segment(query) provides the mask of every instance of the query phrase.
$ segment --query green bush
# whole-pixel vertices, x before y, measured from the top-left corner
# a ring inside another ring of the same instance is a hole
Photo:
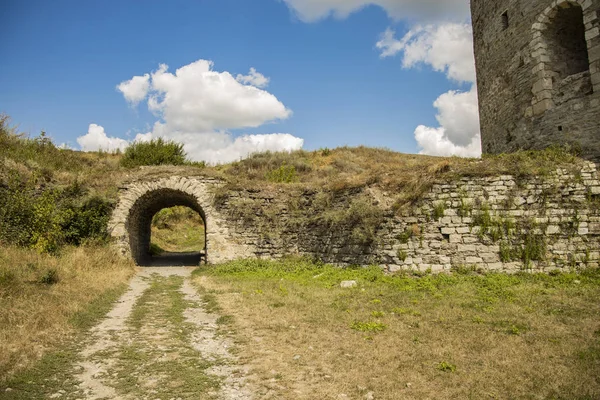
[[[91,197],[78,206],[71,204],[63,211],[65,217],[61,223],[65,242],[69,244],[79,245],[86,240],[90,239],[95,240],[105,240],[108,236],[106,229],[112,209],[112,205],[107,201],[98,197]]]
[[[59,282],[59,278],[58,273],[55,269],[49,269],[39,278],[38,282],[42,284],[48,285],[52,285],[55,284]]]
[[[280,183],[291,183],[296,182],[298,178],[297,175],[295,166],[291,165],[285,165],[285,164],[280,167],[276,169],[266,172],[266,179],[271,182]]]
[[[86,198],[85,192],[77,183],[65,188],[48,187],[40,184],[39,179],[22,177],[13,171],[6,184],[0,187],[0,204],[4,205],[0,210],[0,243],[4,243],[33,248],[41,252],[55,252],[63,245],[67,244],[78,245],[87,240],[105,240],[107,236],[106,228],[112,207],[110,203],[98,197]]]
[[[186,164],[186,155],[182,144],[173,141],[169,141],[159,138],[146,142],[135,142],[127,147],[121,160],[121,165],[127,168],[133,168],[141,166],[172,165],[182,165]]]

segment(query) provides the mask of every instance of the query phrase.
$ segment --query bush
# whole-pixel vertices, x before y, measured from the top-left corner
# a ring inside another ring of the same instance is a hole
[[[127,168],[133,168],[141,166],[172,165],[182,165],[186,164],[186,155],[182,144],[171,141],[166,141],[160,138],[145,142],[135,142],[128,146],[121,160],[121,165]]]
[[[48,269],[39,279],[39,283],[47,285],[51,285],[55,284],[59,282],[59,278],[57,270],[53,269]]]
[[[74,245],[80,245],[86,240],[106,240],[108,236],[106,229],[112,209],[112,205],[107,201],[98,197],[91,197],[83,202],[82,206],[70,205],[64,211],[65,218],[61,224],[65,242]]]
[[[49,187],[42,185],[34,178],[23,178],[16,173],[12,173],[6,185],[0,187],[0,204],[4,205],[0,210],[0,243],[4,243],[33,248],[41,252],[54,252],[61,246],[65,244],[79,245],[88,240],[105,240],[107,236],[106,228],[112,207],[110,203],[98,197],[85,198],[85,193],[78,183],[62,189]]]
[[[266,179],[271,182],[278,183],[292,183],[297,181],[297,175],[295,166],[291,165],[285,165],[285,164],[280,167],[276,169],[266,172]]]

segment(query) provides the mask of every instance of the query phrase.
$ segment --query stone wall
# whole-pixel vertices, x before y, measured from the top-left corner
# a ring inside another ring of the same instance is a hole
[[[553,143],[562,144],[568,143],[582,150],[582,156],[595,160],[600,158],[600,0],[471,0],[483,151],[495,154],[523,149],[542,149]]]
[[[528,269],[548,271],[553,269],[597,266],[600,261],[600,183],[596,164],[586,163],[582,168],[571,170],[558,170],[550,176],[533,178],[506,176],[479,178],[464,177],[453,181],[436,183],[420,202],[402,212],[394,211],[386,199],[386,195],[375,188],[357,188],[335,193],[326,193],[308,189],[293,193],[284,185],[262,190],[224,189],[222,182],[215,179],[175,177],[144,182],[135,182],[121,188],[120,200],[111,220],[110,230],[122,252],[137,257],[139,243],[148,243],[141,237],[149,231],[148,221],[159,208],[175,205],[186,205],[196,209],[205,216],[208,260],[214,263],[245,257],[279,258],[288,255],[301,255],[340,265],[380,265],[390,271],[405,269],[436,272],[462,268],[505,271]],[[345,216],[336,224],[319,213],[333,213]]]
[[[169,177],[149,181],[133,182],[119,188],[119,200],[109,223],[108,230],[121,254],[132,257],[138,264],[142,264],[149,255],[151,219],[160,209],[176,206],[186,206],[195,210],[201,215],[205,222],[206,245],[207,249],[206,255],[208,262],[217,263],[240,257],[248,257],[253,255],[249,248],[239,243],[238,235],[229,231],[227,221],[213,205],[213,192],[221,185],[220,181],[210,178]]]

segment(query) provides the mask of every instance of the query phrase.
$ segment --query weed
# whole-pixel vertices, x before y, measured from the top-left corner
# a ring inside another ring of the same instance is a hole
[[[321,148],[319,151],[321,155],[321,156],[326,157],[330,155],[331,155],[331,150],[328,148]]]
[[[462,217],[466,217],[470,215],[471,215],[473,209],[473,205],[472,201],[468,200],[461,196],[460,201],[460,205],[458,211],[458,215]]]
[[[407,228],[405,231],[397,235],[397,239],[403,244],[407,244],[412,237],[413,235],[412,230],[411,230]]]
[[[407,255],[406,251],[405,251],[401,249],[397,250],[397,256],[400,261],[403,262],[407,259]]]
[[[0,285],[7,285],[7,286],[14,282],[16,279],[16,274],[12,271],[2,269],[4,270],[0,270]]]
[[[590,333],[598,329],[596,300],[600,281],[600,270],[589,270],[553,276],[527,273],[446,274],[416,277],[408,273],[389,275],[383,274],[380,268],[338,268],[322,263],[312,263],[305,259],[287,259],[279,261],[244,260],[203,268],[194,273],[194,281],[214,288],[217,297],[222,295],[224,313],[235,315],[237,327],[246,338],[260,335],[262,341],[242,345],[239,352],[248,359],[259,359],[266,383],[273,377],[272,370],[282,373],[288,383],[299,371],[289,366],[288,360],[301,349],[311,348],[311,365],[326,365],[345,381],[368,387],[377,380],[375,390],[384,398],[395,398],[401,388],[393,377],[401,373],[406,381],[414,381],[427,374],[442,360],[458,367],[452,377],[468,387],[475,398],[485,397],[485,393],[508,391],[511,398],[520,398],[530,393],[532,383],[552,373],[557,367],[564,368],[566,376],[558,375],[557,380],[572,397],[587,393],[581,384],[582,379],[594,388],[599,387],[586,371],[595,368],[595,359],[587,351],[583,358],[563,356],[584,350],[598,342],[599,337]],[[346,387],[334,379],[311,386],[312,397],[325,398],[333,390],[340,394]],[[480,381],[487,373],[462,374],[462,365],[489,365],[488,369],[502,376],[502,380]],[[361,289],[350,293],[338,287],[342,280],[357,280]],[[442,386],[454,398],[469,397],[469,393],[458,387]],[[274,304],[281,302],[281,285],[289,290],[285,307],[274,308]],[[508,358],[489,357],[490,342],[498,353],[514,354]],[[553,393],[554,385],[540,384],[539,393]],[[376,322],[386,325],[384,332],[367,330]],[[371,366],[357,373],[357,361]],[[545,314],[546,309],[564,309],[560,314]],[[231,301],[230,293],[240,293],[240,300]],[[535,363],[539,358],[552,359],[553,363]],[[421,397],[435,397],[436,388]],[[560,339],[560,345],[548,341],[548,337]],[[256,287],[262,290],[261,296],[252,295]],[[510,332],[513,326],[519,331],[519,337]],[[532,374],[531,379],[519,380],[523,375]],[[531,347],[536,349],[536,357],[532,356]],[[519,382],[507,386],[506,381]],[[397,366],[391,372],[389,365]]]
[[[38,282],[42,284],[49,285],[53,285],[59,282],[59,276],[57,270],[53,269],[49,269],[39,278]]]
[[[217,318],[216,323],[219,325],[232,325],[234,321],[234,317],[230,315],[222,315]]]
[[[444,216],[444,211],[445,213],[446,206],[445,202],[441,201],[434,204],[433,212],[432,216],[434,220],[438,220]]]
[[[441,362],[435,367],[439,370],[445,372],[450,372],[452,373],[456,371],[456,365],[453,364],[445,361]]]
[[[453,266],[452,269],[455,273],[465,275],[471,274],[477,271],[477,270],[476,266],[472,265],[471,266],[461,265],[456,265],[458,266]]]
[[[531,261],[545,260],[547,245],[544,237],[540,235],[535,235],[532,233],[528,233],[524,239],[524,243],[521,254],[521,259],[526,267],[530,264]]]
[[[398,315],[406,315],[417,316],[421,316],[421,314],[420,312],[413,309],[400,308],[396,307],[398,308],[393,308],[392,312]]]
[[[369,322],[355,321],[351,324],[351,328],[358,331],[363,332],[380,332],[384,331],[387,327],[385,324],[378,322]]]
[[[510,325],[512,326],[508,329],[508,333],[514,335],[520,335],[522,332],[520,328],[515,325]]]
[[[512,248],[509,242],[503,240],[500,244],[500,259],[504,264],[513,260],[513,253]]]

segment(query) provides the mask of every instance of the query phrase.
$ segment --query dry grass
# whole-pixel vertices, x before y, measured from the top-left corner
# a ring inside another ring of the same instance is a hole
[[[163,166],[126,169],[119,165],[123,155],[100,152],[85,153],[57,148],[46,137],[39,137],[28,140],[19,139],[9,126],[7,117],[0,115],[0,186],[16,171],[23,179],[33,176],[50,185],[71,185],[76,181],[89,191],[88,195],[98,195],[112,201],[116,200],[118,186],[129,181],[148,180],[176,175],[189,176],[201,176],[221,179],[228,183],[227,188],[258,189],[286,187],[289,192],[307,189],[321,189],[335,192],[357,188],[375,187],[383,191],[381,197],[394,199],[398,207],[416,202],[437,181],[452,180],[462,176],[483,176],[509,174],[519,177],[546,174],[560,166],[572,168],[583,161],[561,148],[552,148],[542,151],[525,151],[508,155],[486,156],[482,159],[449,158],[404,154],[385,149],[361,147],[351,148],[323,149],[311,152],[302,150],[289,153],[262,152],[252,155],[246,159],[225,165],[205,166],[200,163],[191,163],[181,166]]]
[[[41,255],[34,251],[2,246],[0,250],[0,332],[0,382],[16,372],[30,366],[45,353],[61,346],[61,340],[68,338],[78,329],[89,327],[95,314],[94,309],[90,309],[98,299],[112,293],[111,298],[124,289],[125,284],[134,271],[133,264],[120,258],[117,254],[105,247],[85,247],[64,249],[59,256]]]
[[[482,177],[510,174],[518,178],[547,175],[559,168],[577,168],[583,161],[561,148],[552,148],[542,151],[525,151],[501,156],[486,156],[481,159],[469,159],[454,157],[435,157],[420,155],[404,154],[384,149],[361,147],[343,147],[332,150],[298,151],[290,153],[257,153],[244,160],[224,165],[200,168],[191,166],[175,167],[144,167],[130,172],[124,181],[149,180],[173,175],[194,176],[204,176],[222,179],[228,184],[222,190],[240,189],[285,189],[292,197],[306,189],[336,192],[368,187],[380,189],[379,197],[392,199],[398,208],[417,202],[435,182],[450,181],[466,176]],[[285,171],[286,179],[273,179],[281,170]]]
[[[498,399],[521,398],[589,399],[600,398],[600,306],[597,301],[600,290],[600,275],[598,271],[556,276],[465,275],[416,277],[385,277],[375,270],[338,270],[326,267],[311,267],[304,262],[275,264],[247,261],[201,271],[195,282],[215,295],[223,313],[231,315],[234,323],[228,328],[238,330],[240,357],[251,366],[260,399],[314,399],[363,398],[371,391],[376,399],[415,398],[491,398]],[[358,288],[341,290],[338,283],[344,279],[357,279]]]

